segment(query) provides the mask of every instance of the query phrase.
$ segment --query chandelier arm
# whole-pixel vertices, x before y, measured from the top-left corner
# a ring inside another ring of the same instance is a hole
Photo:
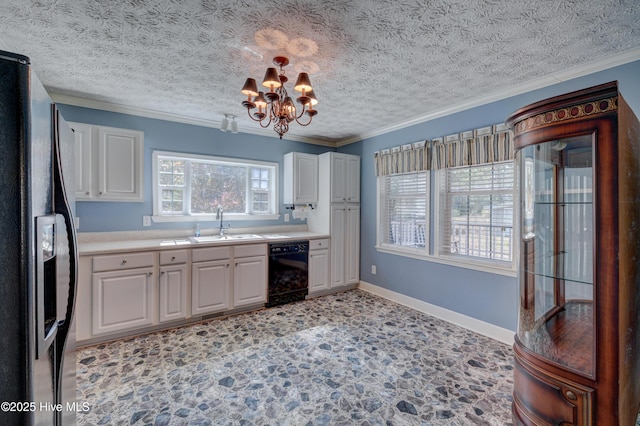
[[[301,123],[297,120],[302,117],[306,110],[306,105],[302,104],[302,109],[300,113],[297,117],[295,117],[297,123],[298,121],[299,125]]]
[[[266,128],[270,126],[272,123],[272,121],[275,122],[272,118],[271,114],[269,114],[269,118],[267,123],[263,125],[263,120],[264,122],[267,117],[263,117],[262,119],[258,119],[252,116],[250,110],[251,109],[247,109],[248,115],[250,119],[254,121],[259,123],[259,124],[262,128]]]
[[[304,127],[304,126],[308,126],[312,121],[312,117],[309,117],[309,121],[307,123],[303,123],[298,120],[298,118],[295,119],[296,122],[300,125]]]

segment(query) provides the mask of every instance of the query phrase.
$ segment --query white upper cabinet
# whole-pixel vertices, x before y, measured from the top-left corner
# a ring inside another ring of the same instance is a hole
[[[143,201],[143,154],[144,134],[140,131],[75,123],[68,123],[75,130],[77,199],[88,201]]]
[[[360,170],[361,160],[359,156],[347,155],[346,166],[346,173],[347,177],[346,188],[347,188],[345,192],[347,202],[360,203]]]
[[[143,137],[143,133],[138,131],[103,127],[98,127],[98,198],[104,200],[135,201],[142,201]]]
[[[344,202],[349,202],[358,203],[360,200],[360,157],[347,154],[335,153],[331,153],[331,202],[335,203]]]
[[[291,152],[284,155],[284,196],[283,202],[286,204],[314,204],[318,202],[318,155],[295,152]]]
[[[76,123],[68,123],[73,127],[75,142],[74,146],[75,154],[75,171],[76,193],[76,199],[79,200],[89,199],[93,197],[92,170],[92,163],[93,159],[92,152],[92,144],[93,146],[91,126],[86,124]]]

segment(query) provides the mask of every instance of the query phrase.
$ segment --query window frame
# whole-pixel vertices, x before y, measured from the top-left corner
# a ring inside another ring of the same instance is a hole
[[[279,209],[279,163],[246,159],[177,152],[153,150],[152,155],[152,193],[153,214],[152,218],[154,222],[182,222],[215,221],[215,213],[189,213],[191,200],[190,173],[185,169],[185,183],[183,199],[184,205],[183,212],[175,214],[162,213],[160,206],[162,190],[159,185],[159,169],[158,164],[159,158],[169,158],[186,161],[222,163],[233,166],[251,167],[251,166],[267,168],[271,169],[271,183],[269,191],[269,202],[274,206],[271,213],[253,213],[253,200],[251,188],[251,172],[247,173],[246,191],[247,190],[245,202],[249,213],[237,213],[225,212],[224,221],[253,220],[276,220],[280,218]]]
[[[452,254],[442,253],[441,240],[443,229],[441,221],[446,219],[449,215],[441,216],[441,210],[442,204],[446,202],[446,196],[443,192],[445,175],[449,169],[445,168],[433,171],[435,173],[433,190],[434,194],[434,222],[432,223],[434,234],[434,247],[432,256],[440,263],[449,264],[487,272],[499,273],[510,276],[516,276],[516,261],[518,254],[518,247],[517,232],[518,222],[516,205],[517,201],[517,195],[518,177],[515,160],[507,160],[513,163],[513,179],[512,198],[513,202],[512,227],[511,261],[505,261],[458,254]],[[475,165],[471,166],[457,167],[455,169],[461,169],[479,167],[483,165]],[[483,164],[486,166],[490,166],[501,162]]]
[[[516,263],[519,253],[519,245],[517,240],[519,221],[517,205],[518,172],[516,160],[508,160],[514,163],[513,210],[513,241],[511,251],[511,262],[497,261],[461,255],[451,256],[440,254],[440,206],[442,202],[440,192],[442,175],[447,169],[425,171],[427,179],[426,208],[425,221],[427,225],[425,231],[426,248],[422,249],[403,247],[399,245],[384,243],[382,237],[385,227],[382,223],[382,179],[388,176],[376,176],[376,251],[383,253],[402,256],[435,263],[512,277],[517,277]]]
[[[431,221],[430,208],[431,201],[429,196],[430,192],[429,189],[425,194],[425,233],[424,237],[425,241],[425,247],[417,247],[405,246],[398,244],[392,244],[384,241],[385,229],[388,227],[382,223],[383,211],[384,206],[383,193],[384,180],[391,178],[396,175],[377,176],[376,189],[377,194],[376,207],[376,211],[377,215],[376,220],[376,250],[397,254],[408,255],[414,257],[425,257],[429,255],[430,246],[429,242],[430,238],[430,225]],[[405,175],[414,174],[424,174],[426,181],[426,188],[430,189],[431,179],[429,171],[421,171],[419,172],[413,172],[405,173]]]

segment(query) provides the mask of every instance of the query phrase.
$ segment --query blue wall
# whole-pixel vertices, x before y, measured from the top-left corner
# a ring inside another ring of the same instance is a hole
[[[67,121],[144,131],[144,202],[77,202],[77,215],[80,219],[80,232],[128,231],[161,229],[194,228],[195,223],[152,223],[151,227],[142,228],[142,215],[152,215],[152,150],[172,151],[267,161],[279,163],[279,194],[283,189],[283,155],[288,152],[296,151],[318,154],[335,149],[326,147],[262,136],[238,133],[222,132],[217,129],[141,117],[67,105],[60,105],[60,110]],[[252,226],[268,226],[284,224],[283,213],[289,212],[281,203],[280,210],[281,217],[279,221],[231,221],[232,228]],[[215,227],[215,222],[201,223],[202,228]],[[288,225],[306,223],[292,218]]]
[[[517,324],[517,306],[518,290],[516,278],[480,272],[399,256],[376,252],[375,248],[376,238],[376,180],[374,172],[373,153],[378,150],[404,144],[438,137],[502,122],[514,111],[528,104],[554,96],[616,80],[622,95],[636,113],[640,116],[640,60],[632,63],[582,77],[419,124],[342,147],[337,151],[360,155],[362,160],[361,183],[361,280],[501,327],[515,331]],[[377,265],[377,275],[371,275],[371,265]]]

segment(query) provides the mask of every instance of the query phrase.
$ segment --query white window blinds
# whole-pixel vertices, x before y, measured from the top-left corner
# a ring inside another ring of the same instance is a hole
[[[427,219],[428,205],[428,176],[425,171],[380,177],[380,209],[379,220],[380,228],[379,243],[410,248],[427,249],[428,223]]]
[[[440,227],[439,250],[440,255],[466,256],[495,261],[511,262],[513,245],[514,177],[514,164],[512,160],[498,163],[441,170],[440,187],[440,204],[438,220]]]

